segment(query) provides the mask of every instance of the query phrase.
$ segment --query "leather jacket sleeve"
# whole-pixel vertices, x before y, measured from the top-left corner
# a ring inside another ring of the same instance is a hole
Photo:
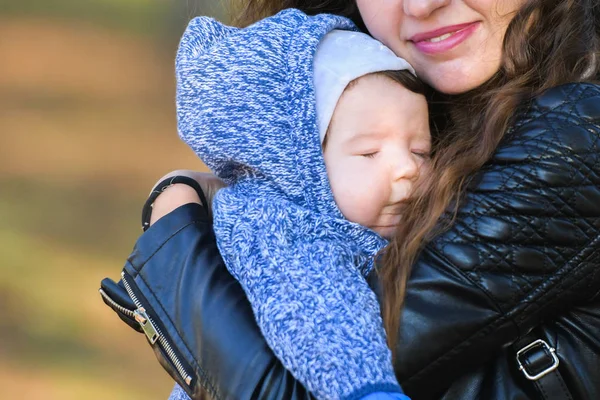
[[[569,364],[565,352],[576,351],[577,364],[566,372],[583,398],[600,398],[600,381],[585,381],[600,363],[600,344],[592,335],[600,326],[599,300],[591,301],[600,289],[600,89],[592,84],[571,84],[552,89],[524,109],[493,157],[473,179],[455,225],[426,246],[413,269],[402,319],[396,371],[406,393],[414,399],[442,398],[447,399],[530,398],[508,349],[521,336],[539,327],[557,348],[562,364]],[[311,396],[281,365],[263,340],[243,291],[221,262],[208,219],[190,204],[162,218],[140,238],[126,268],[140,275],[136,278],[173,341],[178,350],[193,368],[197,384],[185,389],[193,398],[246,399],[307,399]],[[520,394],[513,397],[498,395],[504,390]],[[165,368],[182,384],[164,362]]]
[[[255,321],[251,307],[241,286],[230,274],[224,264],[218,250],[210,221],[206,213],[199,204],[188,204],[178,208],[156,222],[139,238],[123,270],[132,277],[138,290],[137,297],[142,300],[146,309],[152,309],[155,319],[161,322],[162,333],[169,341],[192,378],[190,384],[184,381],[172,362],[157,347],[153,347],[160,363],[193,399],[285,399],[296,400],[312,398],[308,392],[282,365],[267,345]],[[110,290],[103,282],[103,289]]]

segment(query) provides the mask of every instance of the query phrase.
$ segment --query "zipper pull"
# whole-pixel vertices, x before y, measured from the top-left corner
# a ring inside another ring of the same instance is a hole
[[[151,321],[144,308],[140,307],[134,311],[134,316],[135,320],[139,323],[151,344],[153,344],[159,339],[159,335],[155,327]]]

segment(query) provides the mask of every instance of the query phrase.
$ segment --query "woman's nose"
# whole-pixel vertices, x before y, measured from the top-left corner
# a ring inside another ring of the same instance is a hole
[[[403,6],[405,14],[409,16],[413,17],[417,19],[423,19],[428,17],[436,10],[450,4],[452,0],[404,0]]]

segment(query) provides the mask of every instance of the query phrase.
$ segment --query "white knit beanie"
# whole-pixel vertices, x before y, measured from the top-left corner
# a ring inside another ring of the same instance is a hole
[[[359,77],[372,73],[393,70],[397,71],[407,70],[414,74],[414,70],[406,60],[398,57],[386,46],[364,33],[340,30],[333,30],[323,37],[317,48],[314,60],[314,84],[316,96],[317,119],[321,143],[323,142],[337,103],[348,84]]]

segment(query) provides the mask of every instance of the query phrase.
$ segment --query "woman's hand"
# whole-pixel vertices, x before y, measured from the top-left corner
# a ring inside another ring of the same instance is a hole
[[[152,207],[152,212],[150,220],[150,226],[163,216],[183,205],[190,203],[196,203],[201,204],[200,198],[193,188],[185,184],[175,184],[166,188],[155,200]],[[212,200],[217,191],[225,186],[222,180],[210,173],[185,170],[177,170],[169,173],[159,179],[153,188],[162,181],[170,177],[179,176],[187,176],[197,181],[201,187],[207,199],[209,212]]]

